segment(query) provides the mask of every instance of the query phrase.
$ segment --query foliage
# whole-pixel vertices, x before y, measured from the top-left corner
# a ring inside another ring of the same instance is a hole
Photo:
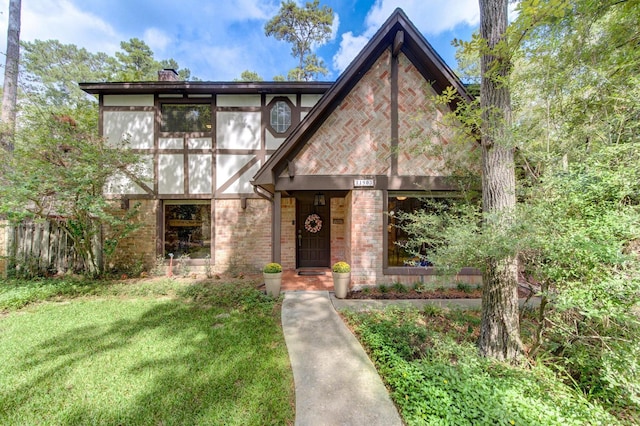
[[[247,82],[261,82],[264,80],[263,79],[257,72],[253,71],[246,70],[241,73],[241,75],[239,79],[235,79],[234,81]]]
[[[445,311],[433,307],[423,313],[413,309],[388,309],[384,311],[344,312],[346,319],[368,351],[384,381],[391,388],[391,396],[398,407],[405,423],[409,425],[444,424],[468,425],[485,424],[532,424],[547,425],[620,424],[618,420],[604,410],[602,406],[587,401],[582,394],[559,381],[551,371],[542,366],[531,368],[513,367],[478,356],[473,343],[477,337],[480,320],[477,312]]]
[[[85,272],[96,274],[101,272],[103,253],[107,258],[114,253],[119,241],[136,228],[133,218],[137,212],[136,206],[124,213],[117,212],[101,192],[105,183],[117,171],[139,176],[136,155],[126,148],[126,141],[117,146],[107,145],[106,141],[95,135],[95,118],[93,111],[73,110],[43,106],[25,109],[22,119],[22,125],[16,135],[16,148],[13,156],[0,166],[0,212],[16,223],[24,219],[43,220],[54,218],[62,225],[74,248],[83,261]]]
[[[283,40],[292,45],[292,56],[298,59],[298,66],[289,72],[288,79],[294,81],[309,81],[316,75],[324,75],[328,72],[322,60],[312,53],[312,49],[327,42],[331,36],[333,20],[333,10],[327,6],[320,7],[319,0],[306,3],[304,7],[299,7],[293,0],[287,0],[282,2],[279,12],[265,26],[265,32],[266,36],[272,36],[278,40]]]
[[[332,271],[338,273],[344,273],[351,272],[351,269],[349,264],[343,261],[340,261],[335,263],[332,267]]]
[[[264,266],[263,271],[265,273],[279,273],[283,270],[281,265],[277,263],[269,263]]]
[[[441,211],[438,216],[418,215],[409,218],[416,244],[433,243],[437,250],[429,257],[444,272],[454,272],[464,265],[484,268],[485,257],[518,256],[521,275],[542,297],[535,337],[529,355],[547,364],[567,381],[595,400],[611,405],[638,406],[637,345],[632,337],[638,330],[637,306],[640,301],[640,270],[638,248],[640,237],[640,193],[638,109],[640,52],[637,48],[639,9],[635,1],[520,2],[520,15],[510,28],[510,54],[515,64],[509,82],[514,96],[514,124],[509,130],[517,145],[516,156],[517,176],[515,220],[509,225],[486,230],[481,225],[488,220],[500,221],[472,205],[461,208],[457,217]],[[476,55],[484,48],[481,41],[475,39],[462,47],[476,49]],[[475,123],[475,116],[458,109],[462,123]]]
[[[190,256],[188,253],[183,253],[178,257],[177,262],[179,273],[182,277],[186,277],[190,275],[191,269],[189,262]]]
[[[154,58],[153,50],[143,41],[137,38],[133,38],[128,41],[123,41],[120,43],[121,51],[115,53],[116,62],[112,71],[113,81],[153,81],[157,80],[157,72],[162,69],[169,68],[178,70],[178,63],[173,59],[158,61]],[[190,78],[190,69],[183,69],[178,71],[180,78],[186,80]]]
[[[157,72],[164,68],[180,69],[177,62],[172,59],[157,61],[151,49],[141,40],[134,38],[128,41],[121,42],[121,50],[112,57],[103,52],[93,53],[72,44],[64,44],[57,40],[44,40],[25,41],[21,42],[22,52],[21,65],[23,72],[22,95],[27,103],[46,104],[60,107],[79,108],[94,108],[97,112],[97,103],[81,90],[77,83],[84,82],[117,81],[157,81]],[[182,68],[178,73],[183,80],[191,78],[190,71]]]
[[[65,280],[40,282],[50,288],[58,286],[62,295],[74,284],[82,292],[101,296],[70,300],[62,296],[55,297],[68,303],[44,304],[28,307],[29,314],[11,313],[3,315],[0,357],[0,424],[117,424],[142,425],[151,423],[174,424],[217,424],[256,425],[293,423],[293,382],[286,348],[279,322],[278,304],[254,288],[256,283],[248,280],[236,281],[188,283],[166,279],[149,282],[89,282],[75,283]]]

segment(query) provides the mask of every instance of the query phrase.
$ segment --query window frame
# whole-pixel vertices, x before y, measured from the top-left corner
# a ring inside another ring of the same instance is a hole
[[[214,106],[210,100],[206,101],[199,101],[192,99],[168,98],[167,99],[163,99],[159,102],[158,111],[159,115],[158,122],[158,131],[160,135],[208,135],[213,134],[215,127],[214,117],[215,115],[215,110]],[[195,105],[208,107],[209,111],[209,117],[208,124],[205,124],[208,128],[197,130],[172,130],[164,129],[165,120],[164,119],[164,107],[172,105],[179,106],[184,106]]]
[[[276,96],[266,105],[265,112],[266,116],[265,125],[268,130],[274,137],[279,138],[284,138],[288,137],[291,133],[294,127],[298,124],[299,120],[299,109],[294,105],[289,97],[283,96]],[[271,112],[278,102],[285,102],[290,109],[290,114],[291,122],[289,126],[285,132],[279,132],[272,126],[271,121]]]
[[[194,263],[209,261],[213,256],[212,251],[214,247],[214,237],[215,227],[212,208],[213,204],[213,200],[209,199],[167,199],[162,201],[162,219],[161,236],[162,240],[161,249],[161,254],[165,260],[169,260],[169,252],[167,249],[167,237],[169,222],[170,219],[167,218],[167,208],[173,206],[186,206],[191,205],[204,206],[208,206],[209,224],[209,228],[210,232],[208,236],[209,244],[209,252],[203,256],[205,257],[189,258],[189,262]],[[176,253],[174,253],[174,259],[178,259],[180,256]],[[203,241],[207,240],[207,236],[203,235]]]
[[[392,191],[386,191],[386,195],[383,199],[383,234],[383,275],[390,275],[417,276],[428,276],[437,275],[436,269],[432,266],[411,266],[407,265],[399,266],[393,266],[389,265],[389,257],[391,248],[388,236],[389,230],[393,225],[391,224],[389,212],[390,199],[400,196],[405,196],[408,198],[460,198],[462,195],[455,191],[409,191],[396,190]],[[461,275],[481,275],[481,271],[475,268],[466,267],[457,272]]]

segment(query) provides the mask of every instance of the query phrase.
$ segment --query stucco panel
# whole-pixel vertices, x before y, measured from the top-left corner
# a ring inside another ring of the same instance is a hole
[[[124,140],[129,140],[130,148],[137,149],[152,149],[154,146],[154,112],[126,111],[105,111],[103,114],[104,121],[103,134],[111,144],[117,144]]]

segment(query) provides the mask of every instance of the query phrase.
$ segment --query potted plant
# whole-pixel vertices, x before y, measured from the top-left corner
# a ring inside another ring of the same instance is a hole
[[[332,266],[332,274],[334,286],[335,296],[338,298],[345,298],[349,289],[351,278],[351,269],[349,264],[343,261],[339,261]]]
[[[282,277],[282,266],[277,263],[267,263],[263,269],[263,276],[265,281],[266,291],[267,295],[269,295],[275,298],[279,297],[281,285]]]

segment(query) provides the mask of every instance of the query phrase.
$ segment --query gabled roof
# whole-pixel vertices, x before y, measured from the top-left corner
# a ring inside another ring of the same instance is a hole
[[[333,85],[270,158],[265,163],[254,177],[252,184],[272,191],[278,176],[285,168],[287,160],[291,160],[332,112],[357,84],[365,73],[372,67],[385,50],[391,48],[395,55],[399,51],[405,54],[427,81],[431,82],[434,89],[439,93],[449,86],[455,88],[463,100],[468,101],[472,99],[464,85],[412,23],[401,9],[397,8]]]

